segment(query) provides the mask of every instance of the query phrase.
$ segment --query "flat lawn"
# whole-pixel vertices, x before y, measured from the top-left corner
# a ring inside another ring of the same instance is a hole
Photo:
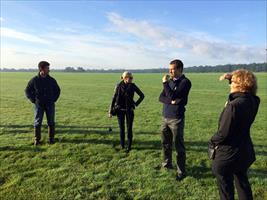
[[[211,163],[207,156],[207,142],[217,128],[218,118],[228,96],[229,87],[227,82],[218,82],[219,74],[186,74],[193,81],[186,112],[185,141],[187,152],[187,177],[181,182],[175,181],[175,170],[166,171],[160,167],[162,159],[160,136],[160,128],[162,105],[158,102],[158,97],[162,89],[161,78],[163,74],[134,74],[134,82],[145,92],[145,100],[137,109],[135,113],[133,150],[128,154],[119,149],[119,132],[116,118],[107,119],[107,112],[115,85],[119,80],[120,74],[55,73],[50,74],[57,79],[62,91],[61,97],[56,105],[56,117],[57,125],[56,130],[58,141],[55,145],[47,145],[47,137],[46,119],[44,122],[42,138],[44,144],[39,147],[33,147],[33,107],[24,94],[24,90],[28,81],[36,73],[1,73],[0,74],[1,83],[0,112],[0,199],[23,199],[27,200],[36,199],[142,199],[173,199],[208,200],[218,199],[218,192],[215,179],[210,170]],[[267,94],[267,73],[257,73],[259,89],[258,94],[261,99],[259,111],[251,130],[251,134],[255,147],[257,159],[249,171],[250,182],[252,186],[254,198],[260,200],[267,199]],[[113,131],[108,133],[108,127],[112,127]]]

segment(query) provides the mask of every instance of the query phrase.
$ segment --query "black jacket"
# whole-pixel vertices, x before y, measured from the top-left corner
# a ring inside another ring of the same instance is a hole
[[[255,154],[252,141],[250,135],[250,128],[256,116],[258,109],[260,101],[259,97],[253,95],[248,93],[237,92],[229,95],[229,99],[223,111],[220,116],[219,122],[218,129],[217,133],[211,138],[211,143],[219,147],[216,151],[215,158],[214,162],[218,161],[226,162],[237,161],[241,167],[242,166],[246,168],[250,166],[255,160]]]
[[[188,101],[188,95],[191,88],[191,83],[189,79],[188,79],[183,75],[175,81],[171,80],[164,83],[163,84],[163,90],[160,95],[159,97],[159,101],[163,103],[163,116],[166,118],[170,118],[179,119],[184,117],[185,107]],[[171,100],[178,100],[177,104],[171,104]]]
[[[25,90],[25,93],[27,97],[32,103],[40,104],[50,104],[56,102],[59,97],[60,93],[60,89],[55,79],[48,75],[45,77],[41,77],[39,73],[38,75],[32,78],[29,82]]]
[[[140,89],[133,83],[131,83],[125,84],[124,81],[122,81],[116,86],[115,91],[112,100],[111,107],[110,105],[110,110],[116,106],[120,109],[130,110],[135,109],[135,107],[139,105],[143,100],[144,99],[144,95]],[[134,98],[134,93],[137,93],[139,96],[139,98],[135,103]]]

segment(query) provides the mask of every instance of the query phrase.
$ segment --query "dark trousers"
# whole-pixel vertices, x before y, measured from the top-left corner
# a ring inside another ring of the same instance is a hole
[[[173,119],[163,118],[161,127],[162,131],[161,138],[162,141],[163,155],[164,162],[163,165],[170,166],[172,166],[172,146],[174,142],[174,144],[176,152],[176,156],[177,172],[180,174],[185,174],[185,166],[186,156],[184,142],[184,118],[182,119]]]
[[[212,164],[212,170],[216,177],[219,190],[220,198],[222,200],[234,200],[234,184],[237,190],[239,200],[251,200],[253,199],[252,192],[249,181],[248,182],[247,170],[249,169],[241,169],[242,165],[238,163],[233,163],[233,164],[225,162],[217,162],[215,159]]]
[[[128,147],[130,150],[131,148],[133,136],[132,129],[133,128],[134,112],[133,110],[128,111],[124,111],[120,110],[121,111],[118,111],[117,115],[120,131],[120,143],[122,148],[124,148],[125,144],[125,120],[126,118],[127,129]]]
[[[55,104],[53,103],[49,104],[45,104],[41,105],[37,104],[34,105],[34,127],[40,127],[42,124],[44,113],[46,113],[47,122],[48,126],[54,126],[55,124]]]

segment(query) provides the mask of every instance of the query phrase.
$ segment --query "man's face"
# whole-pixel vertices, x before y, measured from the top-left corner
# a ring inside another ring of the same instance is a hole
[[[178,70],[174,64],[170,64],[169,67],[169,73],[171,77],[178,78],[181,74],[181,72],[179,68]]]
[[[44,76],[48,75],[50,70],[49,69],[48,65],[47,67],[42,68],[40,72],[41,75]]]

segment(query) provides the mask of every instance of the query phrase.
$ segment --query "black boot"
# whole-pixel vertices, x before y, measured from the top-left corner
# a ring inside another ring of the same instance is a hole
[[[35,138],[34,145],[36,146],[41,144],[40,139],[41,141],[41,126],[38,126],[34,128],[34,132]]]
[[[126,150],[126,153],[129,153],[131,151],[131,147],[128,146]]]
[[[172,145],[170,144],[163,144],[163,160],[162,167],[166,168],[167,169],[173,169],[172,160]]]
[[[177,156],[176,155],[177,167],[177,180],[179,180],[179,181],[185,178],[186,176],[185,168],[186,156],[185,152],[179,152]]]
[[[128,154],[130,152],[132,148],[131,149],[132,143],[132,138],[128,138],[128,145],[126,151]]]
[[[48,126],[49,141],[49,144],[54,144],[55,142],[54,135],[55,137],[55,126],[54,125],[52,126]]]

